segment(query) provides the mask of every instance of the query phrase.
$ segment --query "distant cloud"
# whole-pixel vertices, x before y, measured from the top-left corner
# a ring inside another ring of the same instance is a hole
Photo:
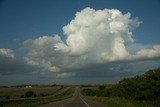
[[[4,75],[17,74],[21,74],[30,73],[38,70],[39,67],[27,64],[27,62],[26,61],[22,59],[18,59],[16,58],[13,50],[9,49],[3,49],[5,48],[1,49],[0,50],[0,75]]]
[[[133,57],[133,58],[137,59],[135,58],[140,59],[149,59],[156,58],[160,58],[160,45],[156,45],[152,46],[152,48],[144,49],[139,50],[141,51],[137,51]]]
[[[64,72],[65,73],[60,73],[56,75],[56,78],[66,78],[71,77],[77,75],[75,73],[71,72],[68,73]]]
[[[134,41],[132,33],[133,29],[139,26],[142,22],[137,19],[139,18],[132,19],[130,13],[123,14],[122,12],[116,9],[112,9],[96,10],[88,7],[79,12],[77,12],[75,18],[67,25],[63,27],[64,34],[67,38],[65,43],[61,40],[60,36],[56,35],[52,36],[43,36],[38,38],[34,40],[26,40],[23,44],[28,50],[27,56],[25,58],[28,64],[40,66],[49,71],[57,72],[61,72],[63,73],[56,76],[58,77],[65,76],[69,75],[63,72],[72,71],[77,71],[83,68],[87,68],[88,66],[99,65],[106,65],[113,62],[130,61],[148,59],[152,59],[160,57],[160,45],[155,45],[150,48],[142,48],[132,52],[128,49],[132,44],[134,48]],[[140,47],[145,47],[144,45]]]
[[[12,51],[14,50],[8,49],[3,48],[1,49],[0,50],[0,57],[5,57],[12,58],[12,60],[15,56],[14,52]]]

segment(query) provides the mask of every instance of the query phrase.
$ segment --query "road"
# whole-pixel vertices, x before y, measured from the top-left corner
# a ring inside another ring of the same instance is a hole
[[[80,90],[78,86],[75,90],[74,94],[71,98],[59,101],[54,102],[40,106],[41,107],[106,107],[102,105],[92,101],[84,99],[80,93]]]

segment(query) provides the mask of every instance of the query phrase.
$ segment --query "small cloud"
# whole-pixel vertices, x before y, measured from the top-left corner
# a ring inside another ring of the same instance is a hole
[[[3,48],[1,49],[0,50],[0,57],[5,57],[14,59],[15,57],[14,51],[10,49],[7,49]]]
[[[160,45],[155,45],[150,48],[144,49],[140,49],[142,50],[137,51],[133,57],[133,58],[138,59],[147,59],[160,58]]]
[[[38,68],[39,70],[39,67],[27,64],[27,62],[26,61],[22,59],[18,59],[16,58],[13,50],[9,49],[2,48],[1,50],[0,48],[0,75],[4,75],[17,74],[23,74],[32,72],[37,70]]]
[[[66,78],[70,77],[75,76],[75,73],[71,72],[67,72],[65,73],[60,73],[56,75],[56,78]]]

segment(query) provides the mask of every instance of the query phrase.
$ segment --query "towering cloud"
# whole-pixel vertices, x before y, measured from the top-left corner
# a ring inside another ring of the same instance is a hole
[[[67,25],[63,27],[64,34],[67,36],[67,41],[66,39],[67,44],[67,48],[69,48],[71,56],[72,55],[81,55],[86,53],[89,51],[93,51],[97,53],[97,52],[104,55],[105,54],[113,54],[118,57],[121,58],[128,54],[126,50],[124,45],[126,45],[133,42],[132,35],[132,33],[129,28],[134,26],[132,25],[138,25],[141,23],[137,20],[134,20],[130,19],[130,13],[124,14],[124,15],[118,10],[114,9],[110,10],[111,9],[97,10],[97,11],[93,9],[89,8],[86,8],[80,12],[77,12],[76,15],[75,19],[73,20]],[[101,50],[97,51],[96,48],[101,48]],[[64,46],[61,50],[65,49]],[[59,47],[57,46],[57,48],[61,48]]]
[[[81,68],[97,64],[106,64],[111,62],[122,61],[127,61],[138,59],[147,59],[151,58],[160,57],[160,45],[156,45],[149,49],[142,49],[136,52],[131,54],[127,48],[130,44],[134,45],[134,41],[132,36],[132,30],[140,25],[141,21],[138,20],[138,18],[132,19],[130,13],[123,14],[123,13],[116,9],[112,9],[96,10],[88,7],[79,12],[77,12],[74,19],[67,25],[63,27],[63,31],[65,36],[67,36],[66,42],[63,42],[60,37],[61,36],[56,35],[52,36],[43,36],[38,38],[34,40],[27,40],[23,42],[24,46],[28,48],[28,53],[25,58],[29,64],[41,66],[47,70],[55,72],[63,71],[63,72]]]

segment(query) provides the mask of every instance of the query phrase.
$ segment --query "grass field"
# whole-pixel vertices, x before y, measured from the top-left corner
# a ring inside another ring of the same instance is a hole
[[[12,89],[10,88],[5,91],[4,89],[0,91],[2,92],[2,91],[7,92],[11,93],[6,95],[14,96],[10,99],[1,100],[0,103],[0,107],[36,107],[40,105],[55,101],[64,99],[68,98],[72,96],[74,92],[74,87],[63,87],[63,89],[60,89],[60,88],[56,86],[57,87],[43,87],[39,88],[41,87],[36,88],[38,87],[31,89],[24,89],[22,88],[18,89],[14,88]],[[47,96],[41,97],[40,95],[35,98],[31,97],[32,98],[18,98],[20,95],[27,91],[30,90],[31,90],[38,94],[43,92],[44,93],[49,93],[49,95]],[[13,99],[14,98],[14,97],[17,98],[17,99]],[[18,91],[21,93],[21,94],[18,93]],[[3,95],[5,95],[4,92]],[[16,97],[15,96],[18,96],[18,97]]]
[[[106,107],[109,107],[107,106],[112,107],[156,107],[152,104],[154,103],[143,101],[137,101],[126,99],[115,97],[99,97],[91,96],[93,97],[89,96],[85,96],[86,98],[100,103],[106,105]]]
[[[52,95],[57,91],[61,89],[61,87],[59,86],[53,86],[55,87],[47,86],[43,87],[45,86],[33,86],[32,88],[20,87],[16,87],[4,88],[0,88],[0,101],[8,99],[12,99],[16,100],[14,99],[19,99],[23,97],[25,97],[25,93],[28,91],[33,91],[37,98],[38,97],[42,97],[46,95],[47,96]]]

